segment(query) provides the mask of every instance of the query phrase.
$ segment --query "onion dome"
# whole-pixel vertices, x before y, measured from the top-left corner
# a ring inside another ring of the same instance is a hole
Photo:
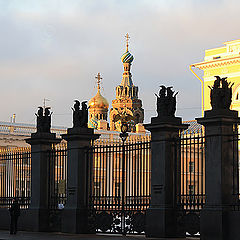
[[[134,58],[132,54],[128,51],[129,41],[129,37],[130,39],[128,32],[125,37],[126,37],[126,51],[121,57],[121,61],[124,63],[130,63],[132,62]]]
[[[100,108],[107,109],[108,111],[109,104],[107,100],[101,95],[100,90],[100,82],[102,78],[101,77],[99,72],[97,76],[96,76],[98,88],[97,94],[88,102],[89,108]]]
[[[103,97],[100,92],[100,89],[98,89],[98,91],[96,95],[88,102],[89,108],[103,108],[108,109],[109,105],[108,100],[107,102],[106,98]]]
[[[128,51],[126,51],[121,57],[121,61],[124,63],[131,63],[132,62],[134,58],[132,54]]]

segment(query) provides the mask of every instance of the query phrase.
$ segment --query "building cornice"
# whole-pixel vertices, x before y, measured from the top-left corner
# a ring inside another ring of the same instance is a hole
[[[194,64],[191,65],[201,70],[204,70],[210,68],[214,68],[230,65],[238,63],[240,63],[240,56],[235,57],[221,59],[217,59],[210,61],[206,61]]]

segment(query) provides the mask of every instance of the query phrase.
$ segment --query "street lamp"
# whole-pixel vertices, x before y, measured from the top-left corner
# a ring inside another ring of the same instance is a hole
[[[128,136],[128,132],[127,134],[128,128],[128,124],[126,123],[122,123],[121,126],[121,131],[120,136],[123,142],[123,146],[124,144],[124,143],[126,140]]]

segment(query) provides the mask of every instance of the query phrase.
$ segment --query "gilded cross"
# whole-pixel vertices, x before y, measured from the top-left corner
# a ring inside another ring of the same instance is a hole
[[[95,78],[97,79],[98,90],[100,90],[100,84],[102,77],[101,78],[100,74],[99,72]]]
[[[126,51],[128,51],[129,41],[130,37],[128,33],[125,35],[126,41]]]

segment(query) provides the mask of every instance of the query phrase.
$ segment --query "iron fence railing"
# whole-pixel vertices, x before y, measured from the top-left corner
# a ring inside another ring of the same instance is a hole
[[[21,208],[27,208],[30,202],[31,188],[31,153],[30,148],[18,148],[16,149],[8,149],[0,150],[0,207],[8,207],[11,205],[13,198],[18,198]]]
[[[48,150],[49,166],[49,170],[50,168],[49,175],[49,208],[52,209],[57,209],[61,208],[65,205],[67,196],[66,194],[67,184],[67,145],[65,144],[60,144],[53,146],[53,147],[49,152]]]
[[[143,138],[127,140],[124,146],[120,141],[98,140],[93,142],[91,147],[87,150],[87,154],[90,165],[90,194],[89,199],[90,203],[99,208],[106,209],[123,205],[127,209],[147,209],[150,203],[151,185],[151,161],[150,136]],[[194,132],[186,131],[181,134],[181,138],[174,143],[178,145],[177,159],[181,161],[179,171],[180,179],[179,177],[180,190],[178,196],[178,203],[181,208],[187,210],[201,210],[205,202],[205,139],[204,132],[199,130]],[[30,205],[31,187],[31,148],[17,148],[13,149],[0,150],[0,207],[9,207],[13,197],[18,197],[24,209]],[[67,193],[67,144],[59,144],[54,146],[51,151],[48,151],[50,173],[49,176],[50,181],[49,194],[49,208],[54,209],[59,208],[59,204],[65,205]],[[123,165],[123,153],[125,160]]]
[[[181,151],[179,160],[180,162],[180,166],[179,170],[180,180],[178,184],[180,184],[180,194],[178,194],[178,203],[180,207],[185,210],[192,211],[198,211],[202,209],[205,203],[205,136],[203,130],[199,130],[194,132],[186,132],[183,134],[181,134],[180,145],[179,150]]]
[[[141,233],[145,232],[141,225],[138,230],[136,230],[133,223],[136,216],[144,218],[146,209],[149,207],[151,187],[150,181],[151,177],[151,160],[150,141],[131,143],[124,143],[120,142],[109,145],[96,145],[90,148],[87,153],[89,165],[89,207],[92,214],[91,217],[95,216],[95,231],[100,232],[127,233],[132,233],[136,232]],[[107,224],[103,219],[109,219]]]

